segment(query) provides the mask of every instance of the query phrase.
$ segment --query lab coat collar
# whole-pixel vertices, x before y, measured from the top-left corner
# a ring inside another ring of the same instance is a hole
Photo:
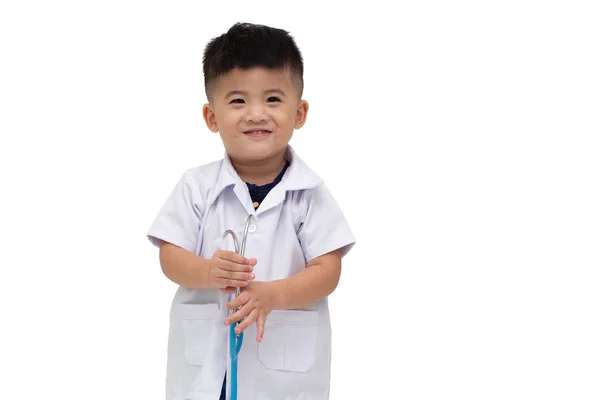
[[[213,193],[208,204],[212,204],[223,190],[234,185],[234,192],[249,214],[261,213],[279,204],[284,200],[287,191],[296,191],[314,188],[324,181],[303,162],[289,144],[286,149],[285,156],[290,164],[282,179],[269,193],[257,211],[254,210],[249,192],[246,183],[242,181],[232,165],[230,158],[226,151],[221,164]]]

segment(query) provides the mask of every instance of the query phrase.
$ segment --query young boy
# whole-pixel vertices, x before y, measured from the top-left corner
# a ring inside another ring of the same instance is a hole
[[[170,317],[166,400],[213,400],[229,398],[230,388],[225,377],[230,376],[229,325],[242,320],[237,328],[245,337],[238,359],[237,388],[239,400],[329,399],[331,332],[327,297],[336,287],[341,273],[341,260],[354,245],[355,239],[343,214],[323,182],[296,154],[289,144],[294,130],[302,127],[306,119],[309,104],[303,99],[303,60],[294,40],[286,31],[261,25],[235,24],[228,32],[210,41],[205,50],[203,64],[207,101],[202,111],[208,128],[221,136],[226,152],[223,159],[185,171],[148,231],[149,240],[160,249],[160,264],[165,275],[179,286],[173,300]],[[231,236],[222,237],[226,230],[233,230],[241,244],[249,215],[256,217],[249,226],[244,257],[236,253]],[[236,288],[242,288],[239,297],[234,296]]]

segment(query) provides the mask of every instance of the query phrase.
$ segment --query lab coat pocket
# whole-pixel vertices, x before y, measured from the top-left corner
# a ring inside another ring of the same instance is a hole
[[[203,365],[204,359],[206,357],[212,332],[219,314],[219,303],[208,303],[206,304],[180,304],[179,309],[181,318],[185,350],[185,356],[186,360],[189,364],[199,366]]]
[[[258,344],[258,358],[264,366],[270,369],[297,372],[307,372],[314,364],[317,338],[317,329],[318,311],[290,310],[274,310],[267,318],[265,325],[263,341]]]

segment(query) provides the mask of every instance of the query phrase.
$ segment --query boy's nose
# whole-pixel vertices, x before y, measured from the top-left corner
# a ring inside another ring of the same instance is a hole
[[[246,120],[247,122],[251,122],[258,123],[266,121],[268,119],[268,115],[264,106],[260,105],[255,105],[247,107]]]

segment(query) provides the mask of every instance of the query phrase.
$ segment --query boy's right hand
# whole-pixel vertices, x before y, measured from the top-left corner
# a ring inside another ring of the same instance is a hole
[[[216,287],[220,289],[224,289],[230,287],[244,287],[248,285],[248,281],[254,280],[253,268],[256,264],[256,259],[252,258],[248,259],[234,252],[225,250],[217,250],[209,261],[209,278],[211,287]]]

